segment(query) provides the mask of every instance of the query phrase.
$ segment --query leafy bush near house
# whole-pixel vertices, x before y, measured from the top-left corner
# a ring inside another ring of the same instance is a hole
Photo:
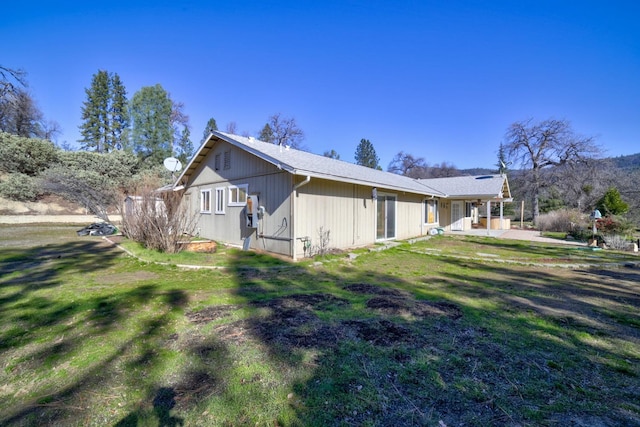
[[[602,218],[596,222],[597,229],[599,233],[608,234],[615,234],[628,235],[632,234],[634,228],[634,224],[628,220],[620,216],[609,215]]]
[[[24,202],[37,200],[43,193],[41,190],[40,180],[31,176],[21,173],[14,173],[8,174],[4,180],[0,182],[0,196],[7,199]]]

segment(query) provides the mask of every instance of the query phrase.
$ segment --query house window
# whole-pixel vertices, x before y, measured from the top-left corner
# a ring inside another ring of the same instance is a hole
[[[216,188],[215,210],[216,215],[217,214],[224,214],[225,212],[224,206],[225,208],[224,199],[225,190],[222,186],[221,188]]]
[[[472,217],[473,205],[473,203],[471,202],[465,202],[465,217]]]
[[[215,170],[220,170],[221,162],[221,156],[220,154],[216,154],[214,159],[214,166]]]
[[[228,206],[244,206],[247,200],[248,186],[247,184],[243,184],[236,186],[229,186],[229,193]]]
[[[210,213],[211,211],[211,190],[201,190],[201,213]]]
[[[230,160],[231,155],[231,151],[225,151],[224,154],[224,169],[227,170],[231,168],[231,158]]]
[[[438,208],[438,199],[429,199],[425,201],[425,223],[433,224],[434,223],[439,223]]]

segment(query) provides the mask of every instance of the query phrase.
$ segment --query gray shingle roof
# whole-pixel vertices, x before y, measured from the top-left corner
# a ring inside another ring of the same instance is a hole
[[[427,179],[415,179],[354,164],[303,151],[263,142],[254,138],[234,135],[215,130],[202,145],[176,182],[175,186],[193,173],[217,141],[223,140],[268,162],[294,175],[307,176],[342,182],[352,183],[431,196],[466,198],[470,199],[483,198],[511,198],[506,177],[501,175],[467,176]]]
[[[466,176],[439,178],[419,180],[438,190],[450,197],[481,198],[510,198],[511,194],[503,194],[506,182],[506,177],[501,175],[486,175],[482,176]],[[506,193],[509,193],[508,184],[506,186]]]
[[[425,195],[444,196],[442,192],[434,188],[427,182],[346,162],[307,152],[260,141],[256,139],[234,135],[215,130],[203,144],[177,181],[178,184],[191,174],[213,146],[217,140],[222,140],[253,154],[274,165],[295,175],[308,176],[330,180],[370,186]]]

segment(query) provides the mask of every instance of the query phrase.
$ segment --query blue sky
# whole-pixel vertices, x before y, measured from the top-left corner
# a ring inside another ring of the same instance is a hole
[[[334,148],[344,161],[351,161],[361,138],[372,141],[384,169],[400,150],[424,158],[430,165],[448,161],[459,168],[492,167],[497,163],[497,150],[510,123],[526,119],[569,119],[578,134],[594,136],[609,156],[639,153],[640,144],[640,2],[634,1],[359,1],[157,1],[151,2],[31,1],[4,3],[0,17],[0,65],[27,70],[30,90],[46,117],[59,123],[64,131],[57,141],[76,145],[85,90],[99,69],[119,74],[131,98],[141,87],[161,84],[175,101],[185,103],[195,145],[199,144],[207,119],[214,117],[222,131],[230,121],[236,122],[238,131],[256,135],[274,112],[295,119],[306,135],[304,143],[308,150],[319,154]]]

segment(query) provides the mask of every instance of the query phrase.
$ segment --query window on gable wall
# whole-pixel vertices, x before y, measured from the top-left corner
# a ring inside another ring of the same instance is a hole
[[[225,212],[225,205],[224,201],[225,197],[225,188],[223,187],[219,187],[221,188],[216,188],[215,210],[216,215],[217,214],[224,214]]]
[[[248,184],[243,184],[236,186],[229,186],[229,193],[228,206],[245,206],[247,199],[248,188]]]
[[[209,189],[207,190],[201,190],[201,198],[200,196],[201,204],[201,213],[210,213],[211,211],[211,190]]]
[[[439,223],[438,208],[438,199],[429,199],[425,201],[425,223],[433,224],[434,223]]]
[[[221,162],[221,156],[220,154],[216,154],[214,160],[214,169],[216,170],[220,170]]]

